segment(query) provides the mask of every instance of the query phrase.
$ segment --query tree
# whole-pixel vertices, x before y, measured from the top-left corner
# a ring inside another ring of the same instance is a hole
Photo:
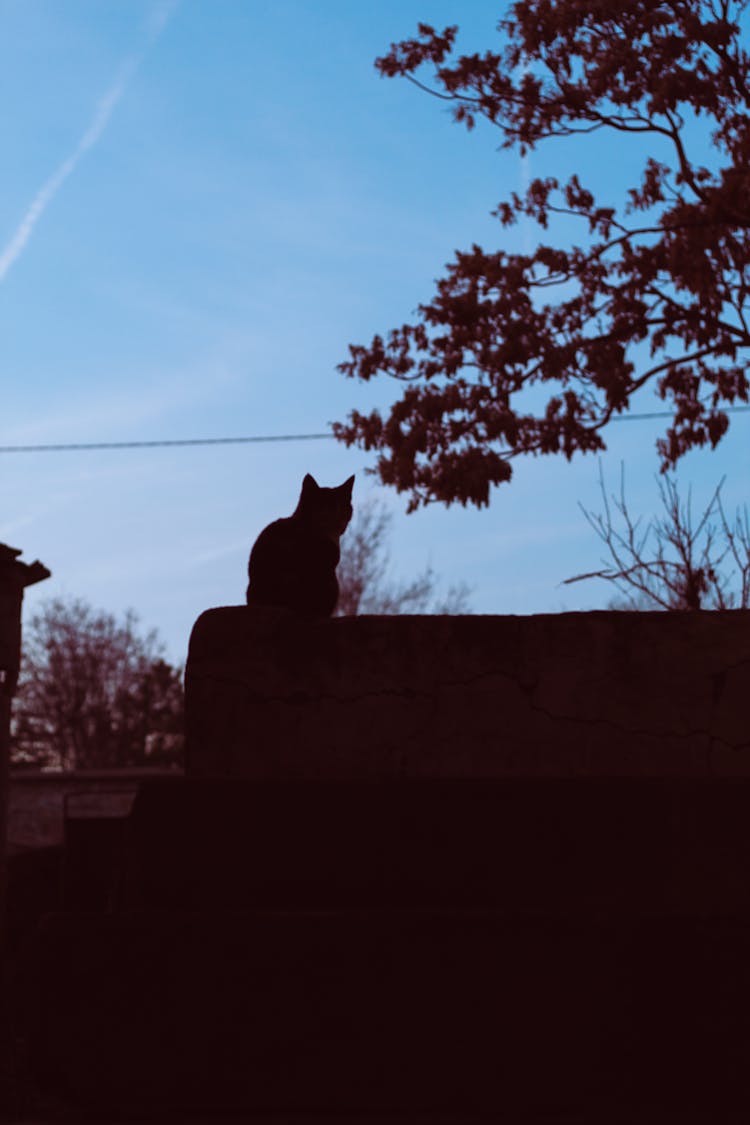
[[[464,584],[450,586],[444,596],[440,596],[435,575],[429,566],[410,582],[397,582],[388,577],[390,561],[387,544],[392,518],[381,502],[371,500],[359,506],[341,542],[341,557],[337,570],[340,591],[336,615],[420,613],[457,614],[468,612],[469,588]]]
[[[566,579],[564,585],[596,577],[611,582],[623,597],[611,604],[610,608],[646,610],[650,609],[681,610],[750,608],[750,519],[747,508],[738,509],[732,522],[727,518],[721,498],[722,478],[695,527],[693,521],[690,489],[686,503],[681,502],[676,481],[668,476],[658,482],[663,516],[650,521],[641,532],[641,519],[633,520],[626,503],[624,473],[622,468],[619,498],[613,495],[610,504],[600,468],[600,485],[605,512],[594,514],[580,506],[588,522],[607,548],[611,562],[602,569]],[[618,512],[622,526],[618,528],[612,513],[612,506]]]
[[[14,705],[12,737],[12,760],[15,765],[44,765],[67,769],[172,763],[180,760],[183,741],[183,696],[180,670],[166,662],[156,632],[140,633],[136,614],[129,610],[120,622],[111,614],[96,610],[83,600],[57,598],[44,602],[24,628],[21,672]]]
[[[382,76],[404,76],[452,107],[454,119],[471,129],[480,118],[500,130],[503,147],[528,152],[546,138],[612,132],[623,142],[647,139],[663,159],[648,156],[625,200],[600,202],[579,180],[533,179],[524,195],[513,194],[492,212],[504,227],[527,215],[543,227],[562,214],[581,224],[580,245],[542,244],[528,255],[474,247],[456,254],[431,301],[419,307],[417,319],[364,346],[352,344],[341,372],[366,381],[385,373],[405,386],[389,414],[351,412],[346,422],[333,425],[338,439],[376,451],[381,482],[410,493],[409,510],[433,500],[487,505],[491,487],[509,481],[516,456],[604,450],[603,430],[613,417],[629,409],[633,394],[650,384],[670,406],[672,422],[657,444],[663,472],[694,446],[716,445],[729,427],[725,406],[748,399],[750,249],[750,59],[741,44],[740,18],[747,0],[518,0],[498,26],[507,43],[498,51],[454,57],[456,26],[440,32],[420,23],[417,37],[396,44],[375,63]],[[715,167],[705,168],[690,149],[698,132],[709,141]],[[532,410],[525,392],[542,387],[546,403]],[[423,66],[433,70],[431,87],[414,76]]]

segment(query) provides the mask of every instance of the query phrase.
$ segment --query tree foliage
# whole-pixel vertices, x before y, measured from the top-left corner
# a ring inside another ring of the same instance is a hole
[[[609,559],[601,569],[567,579],[565,584],[598,577],[612,583],[621,596],[610,608],[647,610],[750,609],[750,517],[746,507],[737,510],[732,521],[728,518],[721,499],[722,479],[696,524],[693,519],[691,491],[683,502],[674,478],[666,475],[659,483],[662,516],[651,520],[642,528],[642,518],[633,519],[626,501],[623,468],[619,496],[608,497],[603,477],[600,471],[600,486],[604,512],[593,513],[580,506],[587,520],[607,549]]]
[[[469,588],[464,584],[451,585],[444,595],[440,594],[437,579],[431,567],[427,567],[411,581],[399,581],[390,577],[390,556],[387,543],[393,518],[381,502],[370,499],[357,507],[353,518],[341,541],[341,556],[337,571],[340,592],[336,616],[351,616],[361,614],[458,614],[468,612]]]
[[[609,132],[621,139],[623,164],[628,158],[628,141],[645,140],[652,149],[625,200],[601,200],[574,175],[566,182],[535,178],[522,195],[514,193],[492,212],[503,227],[529,216],[544,229],[561,214],[580,225],[580,242],[565,247],[542,242],[532,254],[473,248],[456,253],[430,302],[419,306],[417,320],[351,349],[340,371],[365,381],[386,373],[404,386],[389,414],[351,412],[347,422],[333,426],[339,440],[377,451],[380,480],[410,494],[410,510],[431,500],[487,505],[491,487],[510,480],[514,456],[604,450],[603,430],[613,417],[629,409],[632,395],[649,384],[669,406],[672,420],[657,445],[663,472],[694,446],[716,446],[728,428],[727,405],[748,400],[748,292],[750,273],[750,60],[741,43],[740,19],[747,0],[518,0],[498,28],[506,41],[499,51],[455,56],[456,26],[439,32],[421,23],[416,37],[396,44],[375,63],[382,76],[404,76],[452,106],[454,119],[471,129],[480,118],[500,130],[503,147],[527,152],[548,138]],[[709,134],[713,168],[704,167],[691,147],[694,136]],[[545,403],[535,412],[523,398],[531,388],[543,388]],[[432,72],[431,85],[415,77],[424,67]]]
[[[24,628],[21,674],[13,707],[12,758],[14,765],[35,765],[71,769],[102,768],[127,765],[167,764],[180,761],[183,743],[183,696],[180,670],[166,662],[156,632],[140,633],[136,614],[129,610],[120,622],[110,613],[98,611],[81,599],[54,598],[43,603]]]

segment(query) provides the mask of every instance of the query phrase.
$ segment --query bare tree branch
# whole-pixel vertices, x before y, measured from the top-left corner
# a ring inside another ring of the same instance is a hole
[[[632,605],[634,590],[639,609],[645,606],[667,610],[750,608],[750,521],[746,507],[736,514],[734,523],[730,525],[723,508],[721,493],[725,478],[720,481],[695,526],[692,515],[692,491],[689,487],[686,502],[682,504],[676,481],[670,477],[658,482],[662,515],[649,521],[642,534],[638,534],[641,518],[633,521],[626,503],[624,469],[621,465],[620,496],[608,497],[600,462],[599,481],[604,513],[592,513],[579,504],[587,521],[607,549],[611,561],[602,560],[602,567],[564,580],[563,585],[596,578],[611,582],[626,599],[626,605]],[[734,567],[727,574],[721,569],[726,559],[731,558]],[[618,514],[621,527],[613,517],[612,506]]]
[[[336,616],[350,616],[360,614],[390,615],[395,614],[464,614],[469,612],[469,588],[464,582],[450,586],[444,595],[440,594],[438,581],[431,567],[427,567],[410,581],[397,581],[390,577],[391,560],[387,544],[393,518],[381,501],[369,500],[358,506],[354,516],[341,541],[341,557],[337,571],[340,592]]]

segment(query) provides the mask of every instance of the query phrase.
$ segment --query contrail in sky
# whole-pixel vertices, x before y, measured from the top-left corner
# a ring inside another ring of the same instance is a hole
[[[528,151],[520,158],[520,183],[522,196],[525,196],[530,185],[531,175],[531,163]],[[528,217],[522,218],[522,235],[523,251],[526,255],[531,253],[531,237]],[[529,71],[528,57],[524,56],[520,65],[521,75],[521,81],[525,78]]]
[[[150,12],[147,22],[147,43],[140,51],[128,57],[121,66],[113,84],[98,101],[91,122],[72,152],[59,166],[39,190],[24,215],[16,230],[0,253],[0,282],[4,281],[8,272],[23,251],[43,213],[76,167],[83,155],[96,144],[102,135],[116,106],[145,56],[165,29],[176,10],[179,0],[162,0]]]

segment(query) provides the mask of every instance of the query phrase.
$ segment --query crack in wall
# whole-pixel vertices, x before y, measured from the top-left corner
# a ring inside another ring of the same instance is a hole
[[[186,683],[214,683],[243,689],[244,698],[256,705],[273,704],[294,707],[303,707],[323,703],[352,706],[365,701],[384,699],[396,699],[401,701],[422,700],[436,705],[441,692],[468,689],[485,681],[502,680],[508,681],[518,688],[533,713],[542,715],[554,723],[591,727],[598,726],[631,738],[660,738],[683,741],[697,738],[709,740],[709,747],[722,747],[735,753],[750,748],[750,740],[737,743],[725,739],[715,731],[713,721],[727,676],[732,672],[746,666],[750,668],[750,658],[743,658],[714,673],[707,673],[714,680],[721,676],[722,690],[712,701],[711,718],[708,725],[683,730],[636,726],[603,716],[592,716],[585,713],[569,714],[554,711],[536,701],[534,697],[540,686],[540,678],[524,683],[524,678],[499,669],[481,672],[468,677],[444,679],[428,690],[408,686],[355,691],[345,694],[328,691],[299,690],[271,695],[254,691],[245,678],[225,673],[201,673],[194,668],[187,671]]]

